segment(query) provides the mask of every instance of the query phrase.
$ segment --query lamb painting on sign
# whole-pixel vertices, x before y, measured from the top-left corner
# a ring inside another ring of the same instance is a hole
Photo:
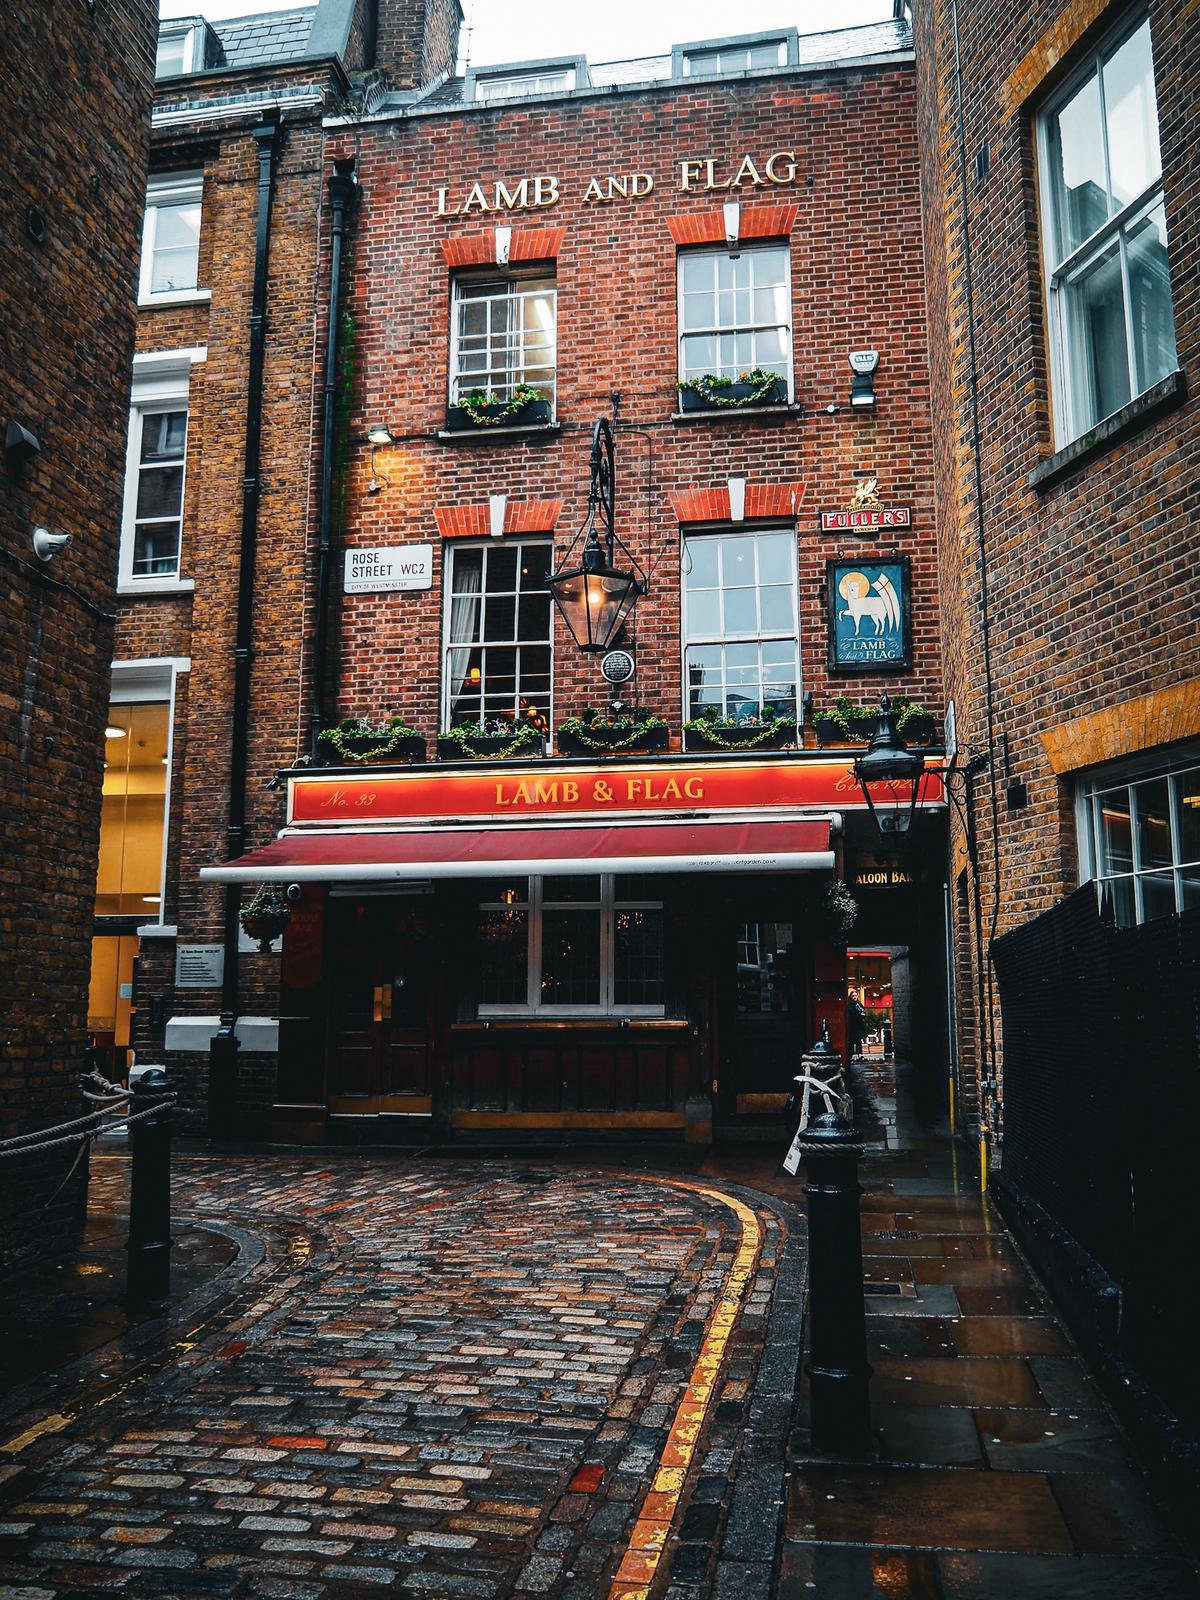
[[[827,581],[830,669],[849,672],[905,669],[911,665],[910,589],[909,558],[895,557],[884,561],[841,559],[827,561]]]

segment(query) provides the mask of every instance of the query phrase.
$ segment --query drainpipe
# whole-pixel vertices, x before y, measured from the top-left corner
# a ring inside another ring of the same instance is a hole
[[[315,760],[319,754],[318,737],[321,731],[324,684],[328,646],[328,614],[333,525],[333,495],[342,264],[346,228],[358,185],[353,158],[336,159],[328,184],[331,219],[331,252],[329,309],[323,394],[323,431],[319,525],[315,581],[309,729],[310,754]]]
[[[246,802],[255,574],[261,489],[261,442],[266,329],[268,256],[272,186],[281,133],[279,108],[267,110],[252,132],[258,149],[258,201],[254,274],[249,329],[247,396],[238,591],[234,653],[234,685],[230,755],[227,860],[245,852]],[[236,1026],[239,998],[239,936],[240,884],[226,885],[224,909],[224,951],[220,1025],[210,1051],[209,1106],[210,1132],[217,1137],[232,1137],[236,1110],[237,1049]]]

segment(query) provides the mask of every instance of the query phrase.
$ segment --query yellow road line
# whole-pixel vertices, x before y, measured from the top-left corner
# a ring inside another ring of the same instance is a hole
[[[609,1592],[608,1600],[647,1600],[678,1507],[684,1485],[725,1354],[760,1247],[762,1231],[754,1211],[740,1200],[707,1186],[675,1180],[650,1179],[701,1194],[735,1211],[741,1227],[740,1242],[717,1304],[711,1316],[686,1389],[676,1409],[656,1475],[645,1498]]]

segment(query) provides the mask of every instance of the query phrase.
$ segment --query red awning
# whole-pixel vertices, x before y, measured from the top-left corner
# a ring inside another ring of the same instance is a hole
[[[766,821],[688,821],[553,827],[434,828],[406,831],[295,832],[227,863],[200,870],[203,879],[227,882],[399,882],[412,879],[504,877],[514,875],[616,872],[637,873],[827,870],[834,866],[828,819],[774,820]]]

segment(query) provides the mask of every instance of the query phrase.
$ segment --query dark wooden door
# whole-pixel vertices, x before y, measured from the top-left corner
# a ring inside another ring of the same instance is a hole
[[[806,993],[795,936],[798,930],[791,921],[761,920],[733,922],[725,942],[726,971],[718,988],[721,996],[719,1115],[725,1122],[739,1116],[773,1115],[783,1109],[805,1047]]]
[[[384,898],[332,902],[329,945],[328,1108],[333,1115],[378,1115],[391,1112],[427,1113],[432,1110],[430,1063],[433,999],[429,978],[430,929],[427,916],[409,902]]]

